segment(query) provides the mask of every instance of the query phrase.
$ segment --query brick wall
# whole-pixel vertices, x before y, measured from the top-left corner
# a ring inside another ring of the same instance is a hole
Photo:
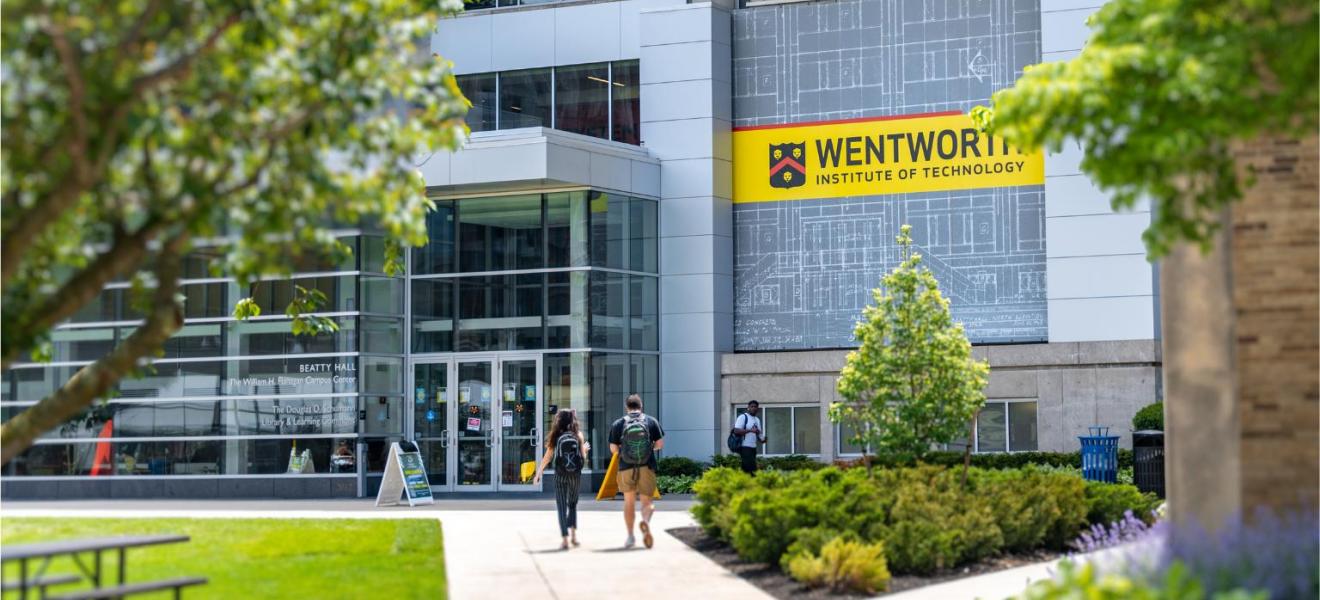
[[[1320,158],[1316,136],[1302,141],[1266,139],[1237,147],[1239,166],[1255,170],[1256,183],[1233,210],[1231,243],[1233,306],[1236,313],[1236,358],[1240,428],[1242,506],[1315,507],[1320,483],[1316,467],[1320,462],[1320,250],[1320,189],[1317,185],[1317,168]]]

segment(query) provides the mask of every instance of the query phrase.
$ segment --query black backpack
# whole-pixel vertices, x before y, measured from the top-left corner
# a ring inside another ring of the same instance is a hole
[[[726,446],[731,453],[738,453],[743,443],[745,436],[734,433],[732,427],[726,442]],[[742,419],[742,415],[741,414],[737,420],[736,418],[733,428],[737,428],[738,419]]]
[[[653,443],[647,421],[648,417],[642,413],[625,415],[620,442],[620,463],[632,466],[649,466],[653,451]]]
[[[576,433],[567,432],[560,435],[556,443],[556,471],[564,473],[580,473],[584,462],[579,438]]]

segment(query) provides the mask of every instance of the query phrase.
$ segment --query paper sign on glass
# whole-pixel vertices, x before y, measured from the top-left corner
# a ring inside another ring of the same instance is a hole
[[[502,427],[509,428],[513,426],[513,416],[512,411],[503,411],[501,418],[502,423]]]
[[[481,419],[473,417],[474,418],[468,418],[466,426],[467,431],[478,432],[481,430]]]

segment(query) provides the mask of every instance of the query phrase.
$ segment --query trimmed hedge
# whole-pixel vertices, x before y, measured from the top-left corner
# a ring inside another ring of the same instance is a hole
[[[1091,481],[1086,481],[1085,486],[1085,493],[1087,508],[1086,520],[1091,524],[1108,525],[1124,519],[1124,512],[1131,510],[1134,516],[1150,524],[1154,521],[1154,511],[1160,503],[1159,497],[1151,493],[1143,493],[1133,485],[1123,484],[1113,484]]]
[[[822,469],[828,465],[805,455],[786,455],[769,457],[761,456],[757,457],[758,470],[775,469],[783,471],[814,470]],[[712,457],[712,463],[713,467],[721,467],[737,469],[741,469],[741,457],[735,454],[723,454]]]
[[[1164,408],[1162,403],[1154,403],[1141,408],[1135,415],[1132,422],[1134,430],[1138,431],[1147,430],[1154,430],[1163,431],[1164,427]]]
[[[1000,470],[1007,469],[1018,469],[1031,465],[1074,468],[1081,469],[1081,458],[1080,451],[1068,452],[1028,452],[971,454],[971,466],[984,469]],[[758,470],[771,468],[786,471],[807,469],[814,470],[822,468],[827,465],[802,454],[770,457],[758,457]],[[921,464],[949,467],[962,467],[964,458],[963,452],[937,451],[929,454],[921,460]],[[870,463],[876,468],[917,467],[918,461],[910,459],[897,459],[873,456]],[[737,469],[741,467],[740,456],[733,454],[721,454],[712,457],[710,464],[714,467],[723,467]],[[1130,470],[1133,465],[1133,455],[1130,449],[1118,449],[1119,470]],[[865,466],[861,458],[835,460],[834,466],[847,469]],[[680,474],[665,472],[665,465],[660,464],[660,474]]]
[[[1084,482],[1076,476],[1033,468],[997,471],[971,468],[964,486],[962,470],[926,465],[913,468],[875,469],[871,478],[864,469],[767,470],[750,477],[733,468],[712,468],[695,486],[698,502],[692,509],[695,518],[710,534],[731,544],[741,557],[750,561],[786,565],[798,554],[817,555],[829,540],[840,537],[885,545],[887,562],[894,573],[924,573],[973,561],[1003,551],[1016,551],[1044,547],[1063,549],[1084,527],[1088,510]]]
[[[657,488],[661,494],[688,494],[692,493],[694,484],[699,478],[688,475],[657,475]]]
[[[676,456],[660,458],[657,462],[657,476],[684,476],[696,478],[700,477],[708,467],[706,464],[689,458]]]
[[[1011,469],[1019,469],[1030,465],[1081,468],[1081,450],[1072,452],[1027,452],[972,454],[970,459],[971,467],[996,470]],[[923,464],[951,467],[962,467],[965,455],[960,452],[944,451],[931,452],[919,462]],[[910,459],[897,459],[874,456],[870,458],[873,467],[886,468],[911,467],[916,465],[918,461]],[[1133,455],[1130,449],[1118,449],[1119,468],[1131,468],[1133,464]],[[864,466],[861,458],[836,461],[834,465],[846,468]]]

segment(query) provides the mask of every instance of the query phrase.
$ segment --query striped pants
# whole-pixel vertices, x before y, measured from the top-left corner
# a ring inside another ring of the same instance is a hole
[[[577,508],[579,496],[580,473],[556,473],[555,481],[556,503],[556,509],[561,536],[567,537],[569,528],[577,529]]]

